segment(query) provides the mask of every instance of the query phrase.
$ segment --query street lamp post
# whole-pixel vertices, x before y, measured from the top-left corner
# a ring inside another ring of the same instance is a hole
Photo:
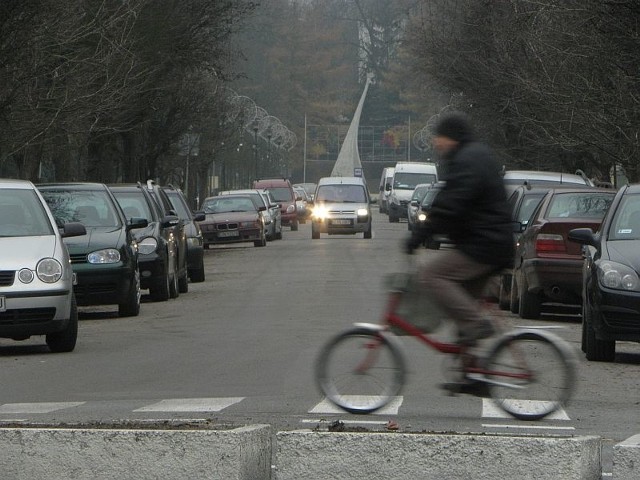
[[[271,142],[272,134],[269,132],[267,136],[268,141],[267,160],[266,164],[271,168],[271,146]]]
[[[254,121],[253,124],[252,128],[254,133],[254,142],[253,146],[254,152],[254,173],[256,181],[259,178],[258,173],[258,149],[257,151],[258,145],[258,130],[259,130],[257,121]]]

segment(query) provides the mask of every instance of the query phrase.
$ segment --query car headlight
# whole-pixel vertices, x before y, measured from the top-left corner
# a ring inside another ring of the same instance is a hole
[[[54,283],[58,281],[62,276],[62,266],[56,259],[52,258],[46,258],[39,261],[36,267],[36,274],[41,281],[47,283]]]
[[[321,206],[315,206],[313,210],[313,216],[317,219],[322,220],[326,219],[328,215],[328,211],[325,207]]]
[[[597,271],[598,278],[601,284],[605,287],[613,289],[631,291],[640,291],[640,280],[636,272],[631,268],[625,265],[616,262],[608,261],[603,261],[598,264]]]
[[[21,283],[23,283],[27,284],[32,282],[35,276],[32,270],[31,270],[27,268],[22,268],[18,273],[18,279],[19,279]]]
[[[240,222],[240,226],[246,228],[252,228],[261,226],[259,221],[247,221],[245,222]]]
[[[110,248],[106,249],[100,250],[90,253],[87,257],[88,262],[92,264],[110,264],[119,262],[121,257],[119,251],[115,249]]]
[[[203,244],[203,239],[200,237],[190,237],[188,238],[187,239],[187,246],[190,247],[195,247],[202,246]]]
[[[425,222],[427,219],[427,214],[423,212],[418,214],[417,219],[420,222]]]
[[[147,237],[142,240],[138,242],[138,249],[139,253],[143,255],[147,255],[155,252],[158,246],[158,243],[156,239],[152,237]]]
[[[357,210],[357,216],[361,217],[368,216],[368,210],[364,208],[361,208]]]
[[[286,210],[286,213],[292,213],[296,211],[296,206],[292,204],[293,205],[289,205]]]

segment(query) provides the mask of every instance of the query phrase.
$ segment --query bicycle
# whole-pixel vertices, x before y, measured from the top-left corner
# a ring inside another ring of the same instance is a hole
[[[404,277],[404,285],[392,287],[381,324],[355,323],[353,327],[336,335],[323,346],[317,359],[315,373],[317,384],[328,400],[345,411],[355,414],[367,414],[382,408],[399,394],[406,380],[406,362],[402,345],[394,331],[414,337],[426,346],[455,357],[453,373],[482,384],[487,395],[501,409],[517,419],[524,420],[539,420],[556,411],[568,402],[573,390],[575,379],[574,355],[569,345],[558,336],[547,331],[529,328],[518,328],[499,335],[484,355],[471,354],[466,346],[437,339],[428,332],[435,326],[428,325],[422,329],[412,324],[405,314],[399,314],[399,307],[410,290],[411,274],[394,274],[396,279]]]

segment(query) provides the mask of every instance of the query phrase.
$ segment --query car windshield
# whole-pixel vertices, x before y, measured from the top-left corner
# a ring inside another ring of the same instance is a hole
[[[431,188],[428,186],[424,186],[422,187],[417,187],[414,191],[411,198],[412,201],[415,200],[419,202],[423,199],[426,192]]]
[[[343,184],[339,185],[323,185],[318,188],[317,195],[314,201],[323,202],[356,203],[367,203],[366,194],[363,186],[359,185],[348,185]]]
[[[65,190],[54,189],[50,190],[42,190],[41,192],[48,204],[59,226],[69,222],[81,222],[87,227],[117,227],[121,226],[115,206],[106,192],[102,191],[76,190]]]
[[[436,174],[420,173],[396,172],[394,176],[393,187],[396,189],[408,189],[413,190],[416,186],[416,185],[424,183],[429,184],[436,182]]]
[[[127,219],[136,218],[144,218],[149,222],[154,221],[149,205],[141,191],[133,192],[123,192],[115,191],[114,195],[124,212]]]
[[[558,193],[554,194],[547,210],[546,218],[585,218],[597,220],[601,220],[604,216],[613,199],[614,192],[609,193],[591,192],[587,191],[578,193]]]
[[[216,213],[239,212],[256,212],[257,210],[254,203],[250,197],[238,197],[223,196],[207,199],[203,204],[203,209],[205,213]]]
[[[616,210],[610,227],[609,236],[609,240],[619,240],[640,239],[640,195],[624,195]]]
[[[290,188],[282,187],[270,187],[268,189],[276,200],[278,202],[286,201],[291,201],[293,200]]]
[[[428,190],[422,200],[421,206],[424,207],[428,207],[432,204],[440,189],[436,188],[433,188]]]
[[[53,228],[45,209],[35,191],[31,190],[6,188],[0,190],[0,237],[38,236],[54,234]]]

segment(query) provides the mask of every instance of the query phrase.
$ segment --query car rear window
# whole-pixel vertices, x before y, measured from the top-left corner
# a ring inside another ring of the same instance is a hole
[[[546,218],[577,218],[602,219],[613,199],[614,192],[608,193],[601,193],[584,191],[579,193],[558,193],[554,194],[548,207],[547,211]]]

